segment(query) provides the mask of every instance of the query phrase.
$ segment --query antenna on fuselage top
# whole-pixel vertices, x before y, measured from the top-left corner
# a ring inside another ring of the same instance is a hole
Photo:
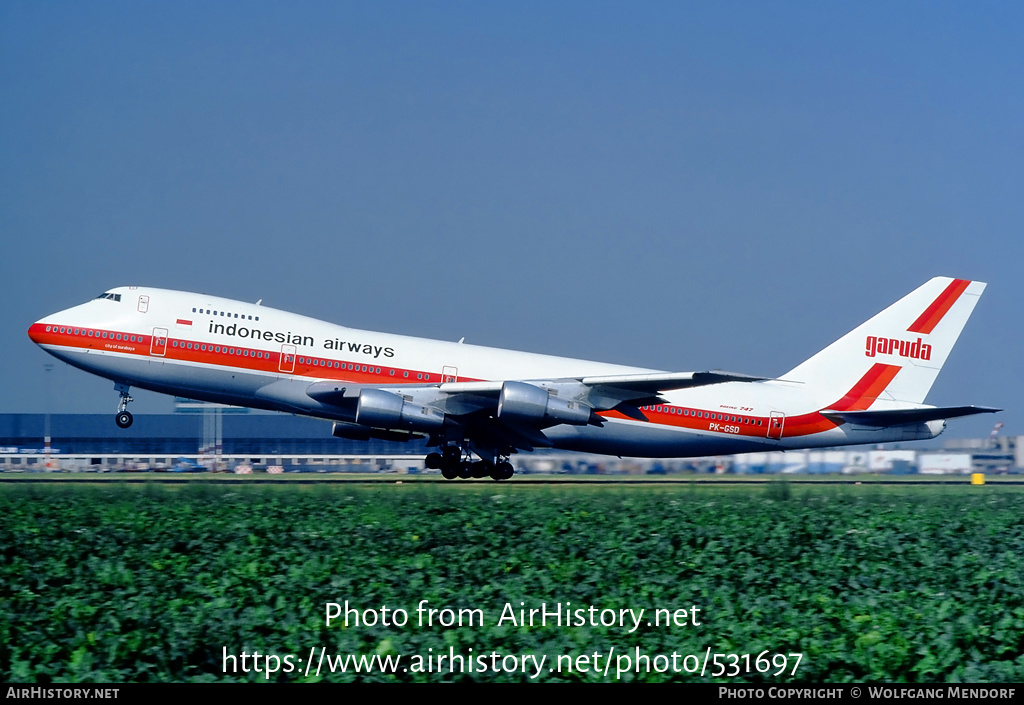
[[[262,298],[261,298],[254,304],[258,306],[261,305],[262,301]]]

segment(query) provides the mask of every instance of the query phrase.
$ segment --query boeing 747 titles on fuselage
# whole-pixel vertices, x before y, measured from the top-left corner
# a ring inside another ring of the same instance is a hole
[[[128,408],[131,386],[206,401],[308,415],[334,421],[333,435],[355,440],[426,438],[433,449],[424,462],[447,478],[488,477],[498,480],[512,477],[511,455],[541,447],[636,457],[683,457],[925,439],[941,434],[946,419],[998,410],[976,406],[936,407],[922,403],[984,289],[984,283],[937,276],[786,374],[775,379],[717,371],[667,372],[351,329],[259,305],[192,293],[140,287],[116,287],[85,303],[48,316],[29,327],[29,337],[55,358],[113,381],[121,399],[115,421],[124,429],[133,423]]]

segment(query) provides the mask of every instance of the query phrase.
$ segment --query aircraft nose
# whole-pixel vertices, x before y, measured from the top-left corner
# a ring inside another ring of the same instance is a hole
[[[44,341],[46,325],[41,321],[37,321],[30,326],[28,330],[28,336],[35,344],[40,344]]]

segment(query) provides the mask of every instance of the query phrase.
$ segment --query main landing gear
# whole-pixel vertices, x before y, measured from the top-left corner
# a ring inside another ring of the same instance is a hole
[[[496,461],[485,460],[471,461],[471,455],[463,447],[455,445],[446,445],[441,448],[441,452],[432,452],[425,457],[425,466],[430,469],[440,469],[443,477],[447,479],[459,478],[464,479],[489,477],[496,481],[510,479],[514,474],[514,468],[505,456],[497,456]]]
[[[115,388],[120,394],[120,399],[117,413],[115,419],[118,428],[127,429],[133,424],[133,415],[126,410],[129,402],[133,401],[132,397],[128,394],[129,389],[129,385],[115,384]]]

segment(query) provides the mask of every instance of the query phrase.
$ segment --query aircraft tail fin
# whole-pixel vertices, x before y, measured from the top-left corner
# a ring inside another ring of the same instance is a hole
[[[865,409],[878,400],[911,404],[922,404],[985,288],[986,283],[945,277],[935,277],[783,376],[783,380],[805,384],[822,394],[821,403],[839,411]]]

